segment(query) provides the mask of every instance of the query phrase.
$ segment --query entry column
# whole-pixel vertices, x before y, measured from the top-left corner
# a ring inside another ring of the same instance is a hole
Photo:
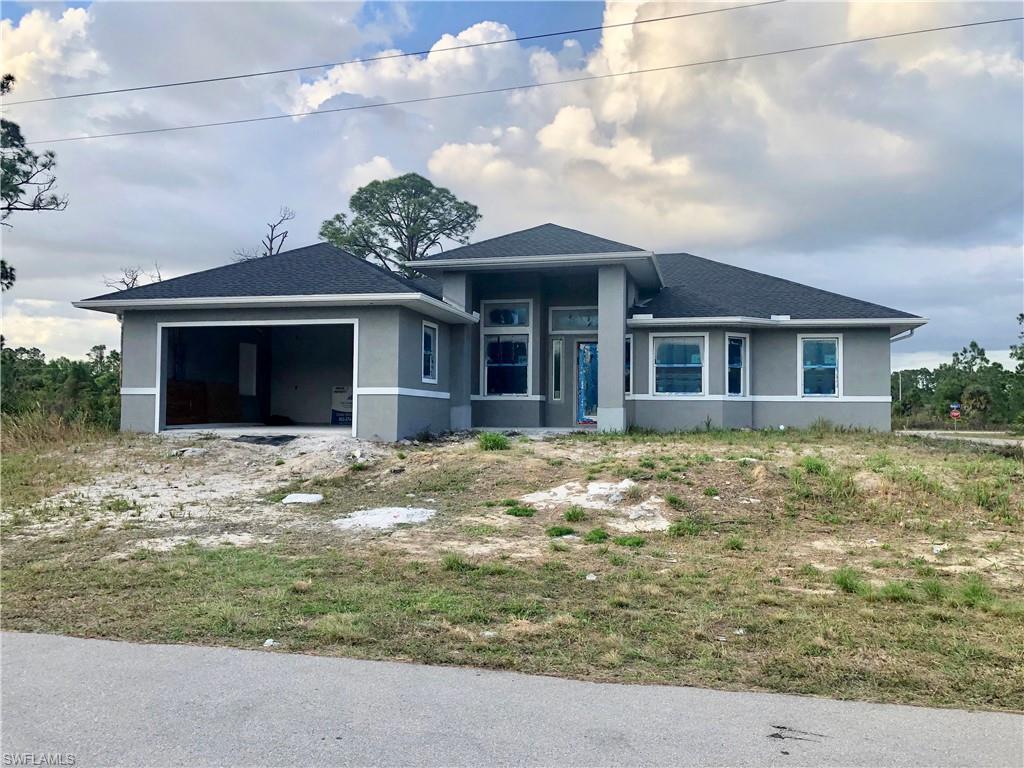
[[[449,328],[450,349],[449,354],[450,426],[451,430],[462,430],[472,428],[471,389],[472,363],[472,334],[476,326],[451,324]],[[468,312],[470,304],[469,290],[470,286],[469,276],[464,272],[451,273],[445,272],[442,277],[443,298],[448,302]]]
[[[597,418],[599,431],[624,431],[626,426],[624,380],[625,338],[627,305],[627,274],[624,266],[620,265],[599,266],[598,281],[598,401]]]

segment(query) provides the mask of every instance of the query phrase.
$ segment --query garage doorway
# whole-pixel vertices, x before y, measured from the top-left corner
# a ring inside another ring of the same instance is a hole
[[[159,392],[156,417],[159,428],[331,427],[356,433],[357,320],[331,321],[247,321],[216,323],[159,323]]]

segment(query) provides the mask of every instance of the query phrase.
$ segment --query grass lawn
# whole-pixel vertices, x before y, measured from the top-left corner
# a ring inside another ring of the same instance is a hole
[[[32,519],[22,496],[14,508],[6,496],[2,576],[4,628],[145,641],[259,646],[272,637],[281,650],[488,667],[597,680],[685,684],[948,706],[1024,710],[1024,467],[1020,457],[973,446],[862,433],[732,433],[565,437],[540,442],[513,439],[503,448],[476,441],[396,448],[328,475],[295,478],[258,501],[271,511],[285,490],[322,492],[324,504],[307,509],[308,524],[276,528],[251,546],[201,546],[191,542],[159,552],[138,544],[153,537],[156,524],[114,524],[71,512],[64,527],[36,531],[9,518]],[[431,522],[384,533],[354,534],[332,530],[329,520],[369,506],[428,504],[439,511]],[[622,483],[622,499],[605,507],[522,501],[523,496],[571,482]]]

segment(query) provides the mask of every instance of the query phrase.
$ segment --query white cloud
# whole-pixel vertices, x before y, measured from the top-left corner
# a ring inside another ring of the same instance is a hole
[[[21,347],[40,347],[49,358],[64,356],[79,359],[84,357],[93,345],[103,344],[110,349],[120,349],[120,326],[115,316],[107,314],[91,313],[70,317],[68,312],[61,312],[59,308],[51,308],[51,313],[42,312],[39,303],[30,301],[16,301],[4,306],[2,316],[2,331],[5,345],[12,348]]]
[[[341,189],[349,196],[359,188],[374,180],[393,178],[399,174],[388,158],[376,155],[368,161],[354,166],[345,176],[341,184]]]
[[[86,32],[91,16],[84,8],[68,8],[57,18],[46,11],[35,9],[25,14],[16,26],[8,19],[0,20],[0,36],[4,49],[3,62],[4,72],[14,74],[20,90],[24,86],[39,85],[51,78],[58,80],[83,78],[107,70],[98,51],[89,45]]]
[[[892,371],[917,369],[922,368],[934,369],[943,364],[949,364],[951,360],[951,352],[935,350],[921,350],[910,352],[899,352],[894,349],[891,360]],[[1017,362],[1011,359],[1009,349],[1002,350],[986,350],[986,355],[991,362],[999,363],[1009,370],[1015,370]]]

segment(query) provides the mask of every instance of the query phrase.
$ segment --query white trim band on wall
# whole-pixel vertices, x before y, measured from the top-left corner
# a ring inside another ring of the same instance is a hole
[[[146,395],[153,396],[157,394],[157,390],[156,387],[121,387],[120,392],[121,395]]]
[[[381,395],[404,396],[430,398],[447,400],[450,399],[450,393],[445,391],[441,391],[400,387],[359,387],[357,391],[357,395]]]
[[[528,402],[545,401],[547,396],[541,395],[471,395],[471,401],[486,401],[507,402],[511,403],[524,401]]]

